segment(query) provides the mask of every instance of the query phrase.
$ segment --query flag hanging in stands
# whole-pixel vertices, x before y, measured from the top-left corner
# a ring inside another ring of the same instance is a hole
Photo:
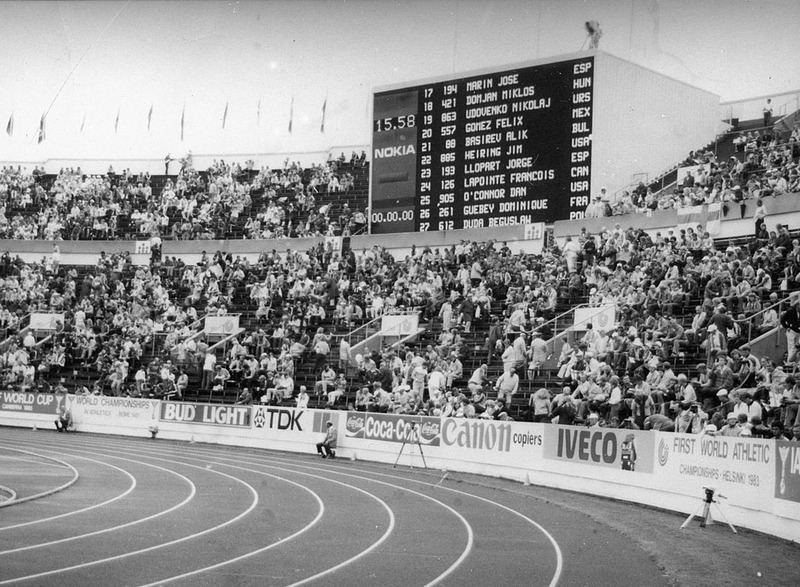
[[[293,110],[294,98],[292,94],[292,96],[290,110],[290,118],[288,128],[288,132],[292,134],[293,118]]]
[[[9,136],[13,136],[14,124],[14,116],[13,111],[10,116],[7,124],[6,131]]]
[[[226,104],[223,115],[222,122],[222,129],[225,129],[228,112],[228,105],[229,105],[226,101]]]
[[[38,137],[37,141],[40,145],[45,139],[45,135],[46,133],[45,126],[45,115],[43,114],[40,120],[40,124],[38,133]]]
[[[326,110],[327,101],[327,97],[326,95],[322,108],[322,118],[320,130],[321,133],[324,133],[325,122]]]
[[[153,111],[153,105],[151,102],[151,106],[148,113],[147,124],[147,130],[150,131]]]
[[[699,228],[706,231],[711,235],[715,235],[719,233],[721,229],[721,223],[722,207],[721,203],[713,203],[699,206],[680,208],[677,211],[678,223],[676,228],[679,230],[691,228],[696,230]]]
[[[118,130],[119,119],[120,115],[120,108],[118,107],[117,115],[116,115],[114,131],[115,133],[116,134]]]
[[[183,106],[181,120],[181,141],[185,140],[184,139],[184,135],[185,117],[185,103]]]

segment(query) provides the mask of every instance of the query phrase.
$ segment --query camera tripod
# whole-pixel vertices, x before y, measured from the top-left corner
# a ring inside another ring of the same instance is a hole
[[[393,468],[396,468],[400,458],[407,443],[416,444],[419,450],[420,455],[422,458],[424,468],[427,469],[427,466],[419,437],[419,432],[417,428],[417,423],[413,422],[410,424],[411,430],[407,438],[404,439],[399,451],[395,462]]]
[[[736,529],[727,519],[719,506],[719,502],[714,499],[715,492],[715,488],[704,487],[705,497],[697,511],[691,514],[681,526],[680,529],[685,529],[692,520],[696,517],[701,517],[700,527],[704,528],[709,524],[713,524],[714,521],[711,514],[711,508],[714,504],[718,516],[728,525],[735,534],[739,534]],[[725,496],[718,495],[718,499],[726,499]]]

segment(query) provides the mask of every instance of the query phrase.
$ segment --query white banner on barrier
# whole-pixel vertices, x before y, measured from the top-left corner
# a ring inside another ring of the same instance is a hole
[[[413,314],[387,315],[382,316],[381,321],[381,332],[386,335],[397,336],[405,336],[411,334],[416,333],[419,323],[419,315],[415,313]]]
[[[52,331],[56,330],[57,324],[59,322],[64,323],[64,313],[32,313],[30,316],[30,328],[33,330],[40,330]]]
[[[442,454],[448,458],[486,464],[511,466],[532,471],[542,468],[545,424],[535,424],[507,421],[496,421],[479,419],[443,418],[441,428],[441,440]]]
[[[576,308],[574,314],[574,324],[573,329],[578,330],[586,330],[586,325],[591,323],[594,330],[599,330],[608,331],[614,327],[616,322],[616,305],[610,304],[611,305],[583,308]]]
[[[547,426],[544,435],[545,442],[544,455],[547,460],[623,471],[651,474],[654,468],[654,435],[650,432],[611,428],[564,426]],[[626,483],[637,483],[632,479],[626,479]],[[563,467],[558,467],[556,471],[564,471]]]
[[[330,250],[336,252],[341,252],[343,243],[343,238],[335,236],[326,236],[325,239],[326,250]]]
[[[763,509],[766,496],[770,495],[775,485],[775,441],[735,437],[701,436],[688,434],[656,433],[656,462],[655,471],[662,491],[701,498],[705,487],[713,487],[728,498],[730,504],[755,509]]]
[[[253,437],[259,440],[276,440],[289,441],[301,443],[320,442],[326,433],[327,422],[331,421],[337,429],[341,431],[345,416],[344,412],[332,412],[268,406],[254,406],[253,411],[253,426],[252,433]]]
[[[210,316],[205,318],[204,331],[207,334],[220,335],[227,336],[239,330],[239,315],[225,315],[223,316]]]
[[[68,395],[66,406],[72,413],[73,421],[78,428],[88,425],[115,428],[125,428],[136,427],[145,430],[157,421],[159,401],[156,400],[101,396],[82,396]]]

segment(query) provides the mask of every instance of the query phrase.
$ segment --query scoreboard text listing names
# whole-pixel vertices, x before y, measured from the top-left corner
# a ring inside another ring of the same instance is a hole
[[[445,230],[546,222],[581,216],[590,198],[593,58],[589,58],[480,76],[376,95],[374,138],[372,211],[373,232]],[[404,184],[385,189],[396,177]],[[406,174],[397,171],[406,161]],[[398,104],[393,104],[393,94],[399,97]]]

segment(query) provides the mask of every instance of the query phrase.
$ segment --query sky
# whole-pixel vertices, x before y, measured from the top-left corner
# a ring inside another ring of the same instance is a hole
[[[317,151],[339,146],[366,145],[371,142],[370,101],[375,88],[446,76],[576,52],[586,47],[585,20],[598,20],[603,32],[601,50],[720,95],[722,101],[800,90],[797,0],[267,0],[259,2],[108,2],[0,2],[0,49],[4,72],[0,90],[0,161],[42,161],[49,158],[163,158],[165,154],[232,154]],[[46,138],[41,144],[36,141],[41,116],[46,113]],[[13,135],[2,132],[13,115]],[[321,133],[323,104],[326,124]]]

